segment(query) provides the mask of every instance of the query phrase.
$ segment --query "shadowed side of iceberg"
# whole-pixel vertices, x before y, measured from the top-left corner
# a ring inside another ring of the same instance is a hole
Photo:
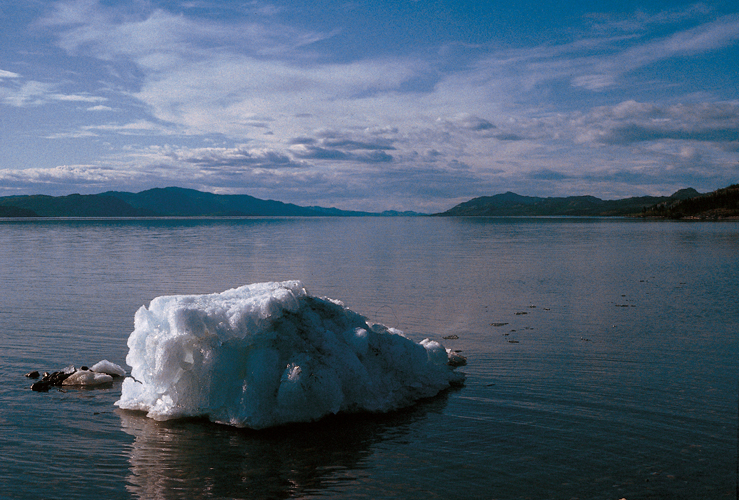
[[[462,383],[465,377],[449,366],[447,353],[441,344],[427,339],[418,344],[403,336],[402,332],[376,324],[370,325],[364,317],[350,310],[338,301],[310,296],[299,281],[247,285],[218,294],[158,297],[135,313],[135,331],[129,337],[127,362],[131,367],[132,378],[124,381],[120,400],[115,404],[124,409],[141,410],[157,420],[191,416],[206,416],[213,421],[241,427],[261,428],[293,422],[313,421],[329,414],[361,411],[384,412],[407,406],[419,399],[433,396],[452,385]]]

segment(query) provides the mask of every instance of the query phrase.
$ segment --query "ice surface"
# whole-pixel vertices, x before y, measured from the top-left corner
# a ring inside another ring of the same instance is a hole
[[[111,375],[103,373],[98,373],[87,370],[77,370],[62,382],[62,385],[70,385],[91,386],[104,384],[112,382],[113,378]]]
[[[169,296],[154,298],[148,309],[142,306],[135,315],[135,328],[128,340],[129,352],[125,361],[131,366],[131,377],[123,381],[121,398],[115,405],[125,409],[147,411],[149,417],[160,420],[189,416],[206,416],[213,421],[241,427],[262,428],[291,422],[312,421],[332,413],[362,411],[385,412],[408,405],[420,398],[433,396],[450,385],[462,382],[465,377],[448,365],[448,354],[440,343],[426,339],[419,344],[404,337],[401,332],[378,324],[369,325],[366,319],[335,300],[310,296],[299,281],[253,284],[211,295]]]
[[[103,373],[108,374],[114,376],[125,376],[126,373],[124,369],[120,366],[107,360],[101,360],[90,368],[91,371],[99,373]]]

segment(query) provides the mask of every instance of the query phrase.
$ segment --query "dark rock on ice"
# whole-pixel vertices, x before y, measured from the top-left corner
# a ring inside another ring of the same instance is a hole
[[[50,374],[46,372],[41,380],[32,384],[31,389],[40,392],[46,392],[52,387],[57,386],[61,386],[64,381],[75,372],[73,371],[68,371],[64,370],[62,371],[55,371]]]
[[[456,351],[447,350],[448,360],[447,364],[452,367],[456,367],[463,366],[467,364],[467,359]]]
[[[96,364],[90,370],[86,365],[77,370],[74,366],[67,367],[62,370],[49,373],[45,371],[42,379],[32,384],[31,389],[38,392],[47,392],[51,387],[70,386],[97,386],[109,383],[116,377],[125,375],[125,371],[119,366],[106,360],[103,360]],[[30,378],[38,378],[38,371],[27,374]],[[36,377],[31,377],[35,373]]]

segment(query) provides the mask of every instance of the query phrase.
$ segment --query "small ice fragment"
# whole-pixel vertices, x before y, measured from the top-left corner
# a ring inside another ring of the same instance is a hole
[[[90,371],[111,375],[115,377],[118,376],[125,376],[126,373],[124,369],[120,366],[107,360],[101,360],[90,368]]]
[[[434,364],[439,365],[443,365],[448,363],[448,356],[447,352],[443,346],[439,343],[431,340],[427,338],[419,343],[426,349],[429,361]]]
[[[82,386],[92,386],[104,384],[112,382],[113,378],[112,376],[104,373],[98,373],[87,370],[78,370],[63,381],[61,385]]]

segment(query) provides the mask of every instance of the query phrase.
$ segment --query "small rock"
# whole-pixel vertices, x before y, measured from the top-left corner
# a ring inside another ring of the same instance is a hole
[[[38,371],[32,371],[24,375],[26,376],[26,377],[35,379],[40,377],[40,375]]]
[[[40,380],[31,385],[31,390],[39,392],[46,392],[52,387],[59,387],[70,376],[74,373],[75,370],[69,371],[65,370],[52,372],[51,374],[44,372],[44,377]]]
[[[467,358],[456,352],[452,351],[447,353],[448,355],[448,365],[454,367],[463,366],[467,364]]]

